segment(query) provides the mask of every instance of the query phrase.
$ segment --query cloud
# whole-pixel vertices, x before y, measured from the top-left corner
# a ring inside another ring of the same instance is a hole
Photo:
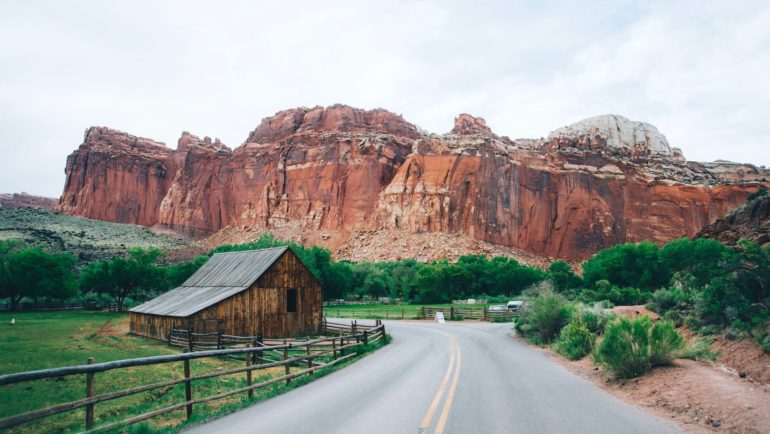
[[[765,77],[770,65],[770,5],[757,1],[717,2],[713,1],[651,2],[616,1],[494,2],[397,1],[383,2],[300,2],[264,4],[237,0],[215,5],[209,2],[132,2],[128,4],[95,1],[55,2],[5,2],[0,8],[0,191],[21,191],[56,196],[62,191],[64,159],[80,142],[83,130],[91,125],[104,125],[174,144],[182,130],[221,138],[227,145],[238,146],[262,118],[287,107],[344,103],[366,108],[383,107],[404,115],[407,119],[431,131],[447,132],[460,111],[483,116],[497,133],[514,137],[539,137],[560,126],[597,114],[614,113],[655,124],[691,160],[729,159],[760,164],[770,164],[770,147],[764,146],[764,124],[770,115],[770,88]]]

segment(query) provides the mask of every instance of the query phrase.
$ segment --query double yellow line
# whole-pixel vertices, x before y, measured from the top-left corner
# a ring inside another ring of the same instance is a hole
[[[452,348],[449,365],[445,375],[430,406],[420,424],[418,431],[420,433],[425,433],[428,429],[438,408],[448,384],[454,367],[454,375],[447,395],[433,434],[443,434],[452,404],[459,378],[462,357],[460,347],[453,335],[443,332],[439,332],[448,337]]]

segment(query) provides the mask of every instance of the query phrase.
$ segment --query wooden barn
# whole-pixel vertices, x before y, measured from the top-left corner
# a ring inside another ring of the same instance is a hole
[[[180,286],[130,310],[130,331],[139,335],[165,340],[172,327],[189,329],[199,333],[221,332],[225,334],[243,336],[286,337],[319,333],[322,319],[322,290],[319,282],[289,247],[280,247],[258,250],[214,254],[202,267]]]

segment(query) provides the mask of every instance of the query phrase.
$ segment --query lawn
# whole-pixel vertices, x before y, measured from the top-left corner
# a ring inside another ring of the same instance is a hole
[[[128,315],[124,313],[76,312],[46,312],[0,313],[0,374],[5,374],[40,369],[84,364],[89,356],[98,362],[176,353],[180,350],[160,342],[128,334]],[[0,418],[85,397],[85,375],[74,375],[62,378],[39,380],[0,387]],[[96,426],[175,404],[184,400],[184,386],[180,384],[102,403],[95,405]],[[95,374],[95,393],[99,394],[183,377],[182,362],[114,370]],[[273,386],[255,390],[253,402],[248,400],[245,393],[195,406],[194,419],[201,420],[214,415],[230,412],[258,400],[278,394],[309,381],[311,377],[302,377],[288,386],[282,382]],[[71,432],[84,430],[85,410],[81,409],[41,419],[12,429],[7,432]],[[247,385],[244,373],[194,381],[193,397],[205,396]],[[185,421],[184,409],[156,417],[123,431],[177,431]],[[243,361],[217,358],[191,360],[192,375],[196,375],[243,366]],[[283,367],[254,371],[254,382],[282,375]],[[9,325],[11,318],[15,318],[15,325]],[[314,373],[313,378],[322,376]]]

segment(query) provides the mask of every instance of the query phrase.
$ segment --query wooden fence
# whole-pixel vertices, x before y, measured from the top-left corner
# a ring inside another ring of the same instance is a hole
[[[444,317],[449,320],[472,320],[498,322],[509,322],[513,320],[517,313],[515,310],[492,310],[488,308],[473,308],[469,307],[453,306],[446,308],[439,308],[424,306],[421,310],[421,319],[434,319],[437,312],[443,313]]]
[[[41,311],[64,310],[81,310],[98,311],[107,310],[111,312],[118,312],[117,303],[83,302],[34,302],[22,302],[15,306],[16,311]],[[0,311],[12,311],[12,305],[8,302],[0,302]],[[134,306],[131,304],[124,304],[122,310],[127,310]]]
[[[0,419],[0,429],[21,425],[35,420],[85,407],[85,429],[98,431],[112,429],[128,425],[170,412],[184,408],[188,419],[192,416],[195,405],[243,393],[252,398],[254,390],[284,381],[288,384],[293,379],[336,364],[357,355],[361,349],[360,345],[376,344],[385,339],[385,327],[379,322],[374,326],[335,324],[324,322],[325,329],[337,331],[336,336],[324,337],[312,340],[287,342],[288,340],[255,342],[250,336],[229,348],[187,352],[180,354],[157,356],[100,363],[93,363],[93,358],[89,358],[88,364],[5,375],[0,375],[0,386],[45,379],[58,378],[85,373],[85,398],[55,405]],[[99,403],[171,386],[184,383],[185,401],[115,422],[95,426],[94,407]],[[98,373],[132,367],[165,364],[181,362],[184,378],[143,385],[96,395],[93,390]],[[241,373],[246,376],[246,386],[208,396],[195,397],[193,381]],[[243,367],[210,372],[194,376],[190,375],[190,360],[214,357],[243,357]],[[256,384],[252,380],[252,372],[281,366],[285,367],[285,374]],[[291,365],[301,366],[300,371],[290,372]],[[239,338],[228,336],[225,342]]]

